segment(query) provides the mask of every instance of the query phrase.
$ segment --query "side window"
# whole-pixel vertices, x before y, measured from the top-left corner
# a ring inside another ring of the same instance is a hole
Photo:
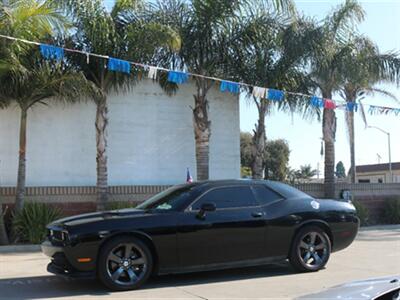
[[[252,187],[253,191],[258,202],[262,205],[264,205],[283,198],[282,196],[265,186],[261,185],[257,185]]]
[[[243,207],[256,206],[257,203],[249,186],[239,186],[237,187],[227,187],[217,188],[208,192],[194,203],[192,207],[193,210],[198,210],[203,203],[215,203],[217,209]]]

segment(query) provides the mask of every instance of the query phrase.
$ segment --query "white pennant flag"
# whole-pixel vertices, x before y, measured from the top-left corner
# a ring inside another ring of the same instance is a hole
[[[254,96],[258,98],[265,98],[266,96],[267,89],[266,88],[258,87],[254,87],[252,92],[253,96]]]
[[[149,67],[148,77],[149,79],[153,79],[153,80],[157,79],[157,72],[158,68],[156,67]]]

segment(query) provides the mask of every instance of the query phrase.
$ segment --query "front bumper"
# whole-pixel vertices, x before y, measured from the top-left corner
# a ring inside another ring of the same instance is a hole
[[[64,276],[75,278],[95,278],[96,274],[95,270],[79,270],[74,266],[72,265],[65,252],[65,248],[63,247],[52,245],[50,241],[46,239],[46,241],[42,243],[41,248],[42,252],[47,256],[51,257],[51,261],[47,267],[47,271],[54,274]]]

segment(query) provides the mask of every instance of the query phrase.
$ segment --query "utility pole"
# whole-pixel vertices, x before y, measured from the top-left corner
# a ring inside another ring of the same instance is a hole
[[[388,141],[388,149],[389,161],[389,165],[390,183],[394,182],[393,181],[392,165],[391,156],[391,148],[390,133],[378,127],[374,126],[368,126],[368,128],[373,128],[378,130],[382,132],[387,135]]]

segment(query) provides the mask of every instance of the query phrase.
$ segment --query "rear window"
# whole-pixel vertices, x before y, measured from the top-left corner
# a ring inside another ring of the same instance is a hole
[[[268,181],[268,186],[281,194],[286,198],[311,198],[311,196],[289,185],[279,182],[272,181]]]
[[[261,205],[269,204],[270,203],[283,198],[282,196],[274,191],[263,185],[257,185],[252,187],[252,189],[257,200]]]

